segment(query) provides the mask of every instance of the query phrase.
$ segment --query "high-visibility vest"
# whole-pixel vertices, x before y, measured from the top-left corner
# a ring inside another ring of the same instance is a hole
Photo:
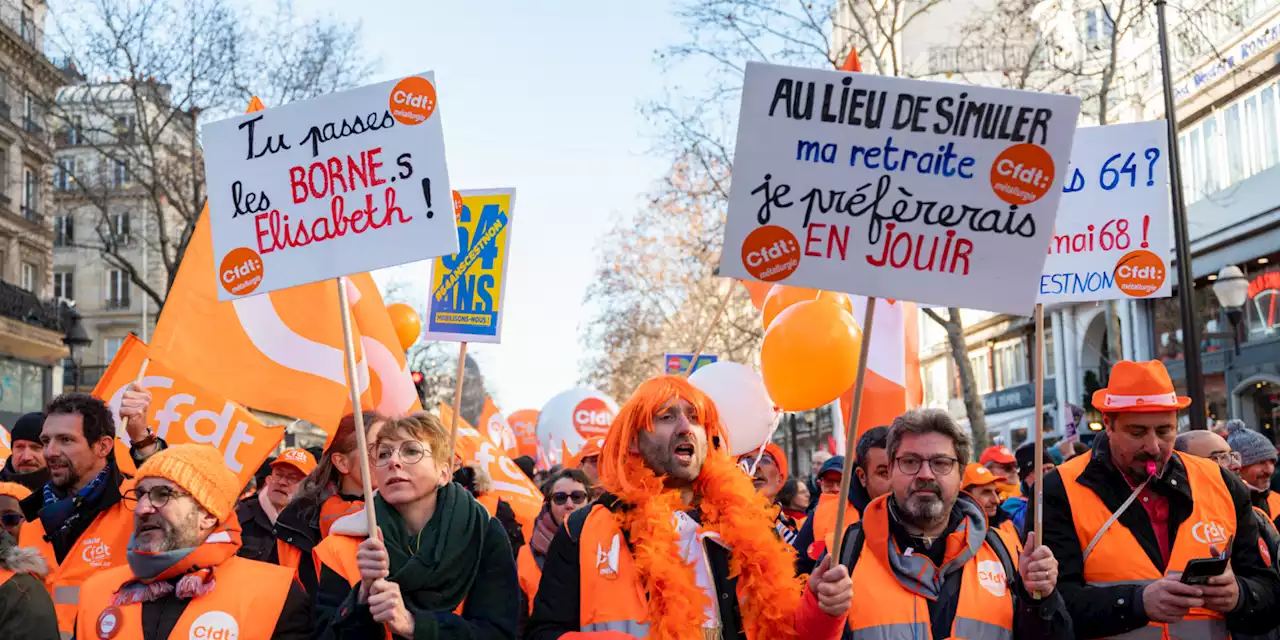
[[[851,577],[855,585],[863,585],[874,597],[853,599],[848,615],[848,625],[855,638],[861,637],[891,639],[932,638],[928,599],[904,587],[888,562],[888,546],[892,544],[889,530],[887,500],[882,496],[868,505],[861,524],[865,540]],[[1005,563],[987,539],[964,565],[950,637],[959,640],[1013,640],[1014,602],[1009,585],[1015,576],[1007,575]],[[958,540],[948,540],[947,549],[967,547],[968,527],[949,534]],[[1017,555],[1009,552],[1011,570],[1017,570]],[[915,556],[917,562],[933,564],[926,555]],[[1003,535],[996,534],[1002,542],[1007,541]]]
[[[1270,491],[1267,496],[1267,502],[1270,519],[1274,522],[1278,518],[1280,518],[1280,494],[1273,491]]]
[[[1022,541],[1019,537],[1017,529],[1011,520],[1006,520],[996,527],[996,531],[1004,541],[1011,554],[1015,556],[1019,555],[1023,547]]]
[[[2,586],[15,575],[15,572],[7,569],[0,568],[0,586]]]
[[[1181,572],[1191,559],[1211,557],[1210,545],[1222,546],[1235,537],[1237,519],[1233,499],[1223,478],[1220,466],[1212,461],[1174,452],[1185,466],[1193,500],[1191,515],[1177,528],[1166,570]],[[1103,534],[1084,563],[1083,572],[1085,582],[1091,586],[1110,586],[1120,584],[1148,584],[1163,577],[1131,532],[1118,519]],[[1079,483],[1078,479],[1092,458],[1091,451],[1073,459],[1058,467],[1071,507],[1076,533],[1083,551],[1112,514],[1095,492]],[[1216,612],[1196,607],[1180,622],[1172,624],[1151,623],[1147,626],[1113,637],[1128,640],[1155,640],[1174,637],[1187,638],[1224,639],[1230,637],[1223,616]]]
[[[492,492],[481,495],[475,499],[484,507],[491,517],[496,517],[498,504],[500,499],[497,494]]]
[[[603,505],[596,504],[586,517],[579,539],[580,567],[580,632],[618,631],[639,638],[647,638],[649,629],[647,595],[637,573],[632,553],[611,511]]]
[[[531,545],[527,544],[522,546],[517,556],[517,567],[519,584],[527,597],[529,614],[531,614],[534,600],[540,583],[542,572],[533,554]]]
[[[59,629],[64,640],[73,637],[77,608],[80,603],[81,586],[90,576],[127,563],[127,546],[134,527],[132,510],[119,501],[98,515],[68,552],[61,564],[57,563],[52,544],[44,539],[45,531],[43,522],[38,518],[23,525],[19,535],[19,546],[36,548],[51,569],[45,580],[45,585],[52,598],[57,616]]]
[[[191,599],[173,628],[169,638],[183,638],[253,640],[270,640],[282,613],[293,579],[293,570],[232,555],[213,569],[215,587],[210,593]],[[97,640],[108,637],[133,640],[143,638],[142,602],[111,607],[111,598],[123,585],[134,578],[131,567],[123,566],[98,573],[84,583],[82,601],[77,618],[76,637],[85,640]]]
[[[812,530],[814,543],[825,543],[825,549],[831,549],[835,538],[835,530],[839,500],[835,494],[822,494],[811,518],[813,522]],[[859,514],[852,504],[848,503],[846,507],[845,528],[859,521]]]

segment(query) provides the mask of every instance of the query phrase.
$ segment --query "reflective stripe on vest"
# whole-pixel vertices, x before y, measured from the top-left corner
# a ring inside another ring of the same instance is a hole
[[[1191,559],[1211,557],[1211,546],[1221,546],[1235,537],[1237,521],[1233,499],[1222,477],[1221,468],[1214,462],[1175,452],[1185,469],[1193,498],[1191,513],[1174,534],[1167,567],[1167,572],[1181,572]],[[1130,530],[1117,520],[1103,533],[1084,565],[1083,574],[1088,586],[1144,585],[1163,577]],[[1090,452],[1072,459],[1058,468],[1072,512],[1077,537],[1084,545],[1093,538],[1112,514],[1097,494],[1077,481],[1093,456]],[[1171,625],[1152,623],[1147,627],[1111,637],[1138,640],[1166,637],[1225,638],[1229,637],[1222,615],[1206,609],[1192,609],[1182,622]]]
[[[612,513],[606,506],[596,504],[587,516],[579,538],[580,587],[579,628],[584,631],[618,630],[638,638],[646,638],[648,634],[648,603],[646,594],[638,576],[631,551]]]
[[[52,545],[44,540],[45,530],[39,518],[25,524],[19,533],[19,546],[32,547],[38,550],[50,568],[50,573],[45,579],[45,586],[53,600],[59,628],[66,638],[73,634],[80,597],[79,586],[92,576],[111,568],[127,564],[126,552],[128,541],[133,531],[133,513],[121,500],[101,513],[79,537],[59,565],[56,561]],[[132,481],[126,481],[120,491],[132,488]]]
[[[274,632],[294,579],[294,572],[288,568],[232,556],[215,568],[216,579],[213,591],[190,600],[176,622],[169,637],[177,639],[189,638],[251,640],[268,640]],[[125,583],[133,578],[132,570],[125,566],[98,573],[84,583],[84,594],[77,621],[77,637],[88,640],[99,640],[105,632],[114,631],[113,637],[122,639],[143,638],[141,603],[120,606],[114,620],[102,616],[109,608],[112,595]]]
[[[894,623],[853,630],[852,635],[853,640],[917,640],[928,639],[932,637],[927,623]]]

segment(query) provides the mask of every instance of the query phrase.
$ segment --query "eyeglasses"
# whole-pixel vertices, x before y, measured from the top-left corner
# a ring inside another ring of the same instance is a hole
[[[159,486],[146,491],[132,490],[125,493],[122,497],[122,501],[130,508],[134,508],[141,502],[142,498],[147,497],[154,508],[163,508],[172,498],[177,497],[189,496],[192,494],[186,492],[176,491],[167,487]]]
[[[11,528],[21,525],[25,520],[24,514],[19,513],[7,513],[3,514],[0,514],[0,526]]]
[[[917,456],[902,456],[895,459],[895,463],[898,469],[908,475],[914,475],[920,472],[924,463],[927,462],[932,473],[939,476],[948,475],[955,470],[958,461],[955,457],[940,456],[924,459]]]
[[[587,494],[583,491],[574,491],[569,493],[561,492],[557,492],[552,495],[552,502],[558,506],[563,506],[566,502],[571,500],[575,504],[584,504],[587,500]]]
[[[1218,452],[1210,454],[1208,457],[1221,466],[1240,465],[1242,462],[1242,458],[1240,453],[1232,451],[1228,452]]]
[[[400,461],[405,465],[413,465],[421,461],[428,451],[427,447],[422,442],[412,441],[402,442],[398,447],[386,444],[378,446],[375,451],[374,462],[377,467],[385,467],[390,463],[392,456],[398,452]]]

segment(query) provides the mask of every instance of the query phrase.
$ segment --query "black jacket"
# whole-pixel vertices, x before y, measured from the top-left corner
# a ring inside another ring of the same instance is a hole
[[[524,640],[556,640],[564,633],[580,631],[580,574],[579,537],[587,519],[595,504],[601,504],[615,513],[626,507],[615,496],[605,493],[594,504],[574,512],[553,539],[546,555],[541,582],[535,599],[533,613],[525,629]],[[720,599],[719,613],[724,640],[745,640],[746,636],[736,595],[736,578],[730,577],[729,564],[730,552],[719,544],[711,543],[704,546],[710,567],[715,590]]]
[[[256,494],[240,501],[237,505],[235,511],[242,528],[242,546],[237,555],[253,560],[274,564],[279,564],[279,556],[273,531],[273,524],[259,501],[259,496]]]
[[[496,519],[490,518],[484,535],[481,559],[475,581],[466,597],[461,617],[450,611],[410,611],[415,617],[415,640],[509,640],[515,638],[520,590],[517,578],[515,562],[510,550],[505,531]],[[326,640],[374,640],[384,637],[382,625],[374,621],[367,604],[356,604],[359,585],[353,586],[342,576],[322,565],[315,601],[314,638]]]
[[[0,586],[0,636],[25,640],[56,640],[60,638],[55,610],[52,601],[41,580],[49,569],[41,556],[34,549],[17,547],[14,540],[6,534],[0,532],[0,569],[14,570],[15,574]]]
[[[1250,489],[1250,497],[1252,505],[1262,510],[1262,512],[1267,514],[1273,525],[1280,529],[1280,513],[1272,513],[1270,507],[1268,500],[1270,490],[1261,492]]]
[[[12,482],[20,484],[35,493],[42,491],[43,486],[49,482],[50,474],[47,468],[43,468],[37,471],[25,473],[20,473],[14,468],[12,455],[0,470],[0,482]]]
[[[796,575],[810,574],[817,565],[817,561],[810,557],[809,548],[814,541],[813,530],[813,508],[792,544],[797,552]],[[870,497],[861,481],[855,476],[850,482],[848,501],[860,514],[871,501]],[[811,499],[811,506],[816,507],[820,494],[815,493]]]
[[[1060,473],[1056,470],[1045,476],[1043,489],[1045,542],[1052,550],[1060,565],[1058,587],[1064,598],[1080,639],[1113,636],[1140,628],[1149,623],[1143,604],[1143,585],[1086,586],[1083,574],[1083,551],[1089,540],[1079,540],[1074,527],[1071,508]],[[1224,470],[1222,476],[1232,496],[1237,516],[1236,535],[1231,551],[1231,564],[1240,586],[1238,610],[1226,615],[1228,626],[1233,633],[1262,634],[1276,625],[1275,607],[1280,603],[1280,576],[1264,562],[1259,550],[1259,533],[1247,487],[1233,474]],[[1079,483],[1096,493],[1109,510],[1115,512],[1131,493],[1127,480],[1112,462],[1106,435],[1099,435],[1094,445],[1091,459],[1079,478]],[[1185,467],[1176,454],[1170,461],[1163,476],[1151,480],[1147,487],[1169,500],[1169,539],[1172,546],[1179,527],[1191,514],[1193,501]],[[1166,569],[1151,522],[1141,505],[1133,505],[1120,516],[1116,526],[1123,525],[1133,534],[1152,563],[1163,573]]]
[[[316,569],[312,552],[322,539],[320,522],[323,500],[306,499],[295,496],[294,500],[281,511],[272,530],[273,537],[278,541],[291,545],[301,551],[297,570],[299,579],[307,593],[314,594],[318,585]],[[347,501],[362,500],[362,497],[344,496]],[[276,552],[278,557],[278,546]]]

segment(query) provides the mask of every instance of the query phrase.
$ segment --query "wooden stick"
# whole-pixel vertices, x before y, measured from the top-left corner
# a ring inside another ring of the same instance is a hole
[[[840,549],[844,538],[846,513],[850,483],[853,472],[852,464],[856,449],[858,416],[861,408],[873,327],[874,315],[877,297],[867,297],[866,302],[866,310],[864,316],[862,342],[859,355],[857,374],[852,401],[851,411],[846,429],[846,440],[844,464],[842,475],[834,537],[832,547],[829,552],[832,556],[832,568],[840,561]]]
[[[731,284],[730,292],[726,295],[710,325],[697,346],[692,359],[688,370],[685,374],[686,378],[690,376],[696,368],[696,364],[720,319],[725,311],[732,297],[733,292]]]
[[[360,456],[363,495],[369,536],[378,535],[371,480],[371,472],[368,446],[361,404],[361,395],[348,298],[346,277],[335,278],[338,289],[344,344],[346,371],[355,427],[357,446]]]
[[[1043,304],[1036,303],[1034,317],[1035,328],[1034,387],[1035,411],[1034,471],[1035,484],[1033,491],[1034,508],[1033,523],[1037,546],[1044,544],[1042,536],[1043,528],[1042,516],[1043,510],[1042,488],[1043,484],[1044,422],[1043,418],[1044,406],[1044,311]],[[1037,600],[1041,599],[1041,594],[1037,592],[1032,595]]]
[[[448,459],[450,465],[454,464],[454,459],[458,429],[461,398],[462,400],[464,373],[465,375],[465,361],[467,346],[467,342],[460,342],[456,381],[456,386],[453,401],[453,406],[449,455]]]

